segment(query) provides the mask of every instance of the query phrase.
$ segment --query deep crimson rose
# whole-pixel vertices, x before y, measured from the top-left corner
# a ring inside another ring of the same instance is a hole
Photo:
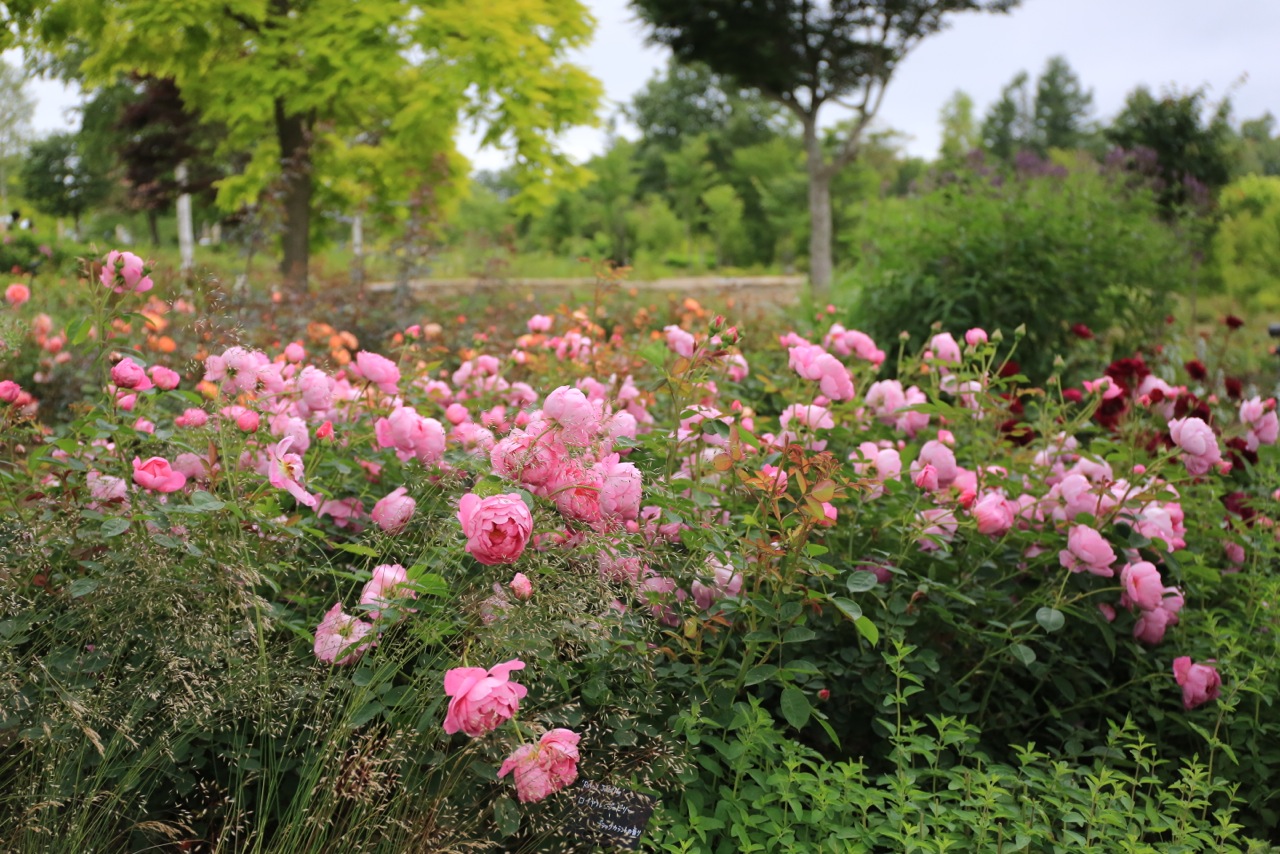
[[[1207,377],[1207,368],[1198,358],[1185,362],[1184,367],[1191,378],[1198,381],[1204,381]]]
[[[1088,326],[1082,323],[1076,323],[1071,328],[1071,332],[1079,338],[1083,340],[1089,340],[1094,338],[1094,334]]]

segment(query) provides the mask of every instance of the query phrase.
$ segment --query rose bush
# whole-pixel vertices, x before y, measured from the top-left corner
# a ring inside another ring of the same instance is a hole
[[[1,725],[13,763],[0,837],[31,850],[50,832],[82,848],[169,838],[231,847],[253,837],[278,850],[323,850],[336,844],[428,849],[503,839],[508,847],[564,842],[557,792],[580,777],[664,793],[658,824],[716,851],[736,843],[704,820],[723,787],[806,751],[895,775],[913,767],[909,735],[924,721],[964,721],[962,743],[1011,768],[1028,742],[1088,774],[1127,769],[1173,787],[1195,764],[1129,769],[1111,730],[1127,720],[1169,756],[1208,757],[1206,801],[1259,836],[1271,831],[1280,755],[1265,743],[1280,721],[1270,705],[1275,660],[1277,464],[1271,390],[1231,384],[1228,364],[1194,367],[1176,340],[1091,369],[1096,381],[1030,383],[1017,371],[1016,333],[942,328],[891,365],[875,340],[824,315],[802,328],[734,327],[689,301],[643,314],[624,302],[614,316],[567,309],[471,328],[468,340],[450,341],[429,320],[390,332],[383,351],[346,333],[204,342],[196,360],[146,344],[159,327],[181,339],[191,316],[140,291],[136,286],[91,290],[92,314],[63,327],[34,294],[2,388],[7,616],[0,630],[7,677]],[[41,394],[72,363],[97,380],[71,417],[49,411]],[[1199,816],[1177,840],[1218,850],[1245,844],[1236,827]],[[93,812],[51,808],[119,788],[134,792]],[[776,753],[724,748],[750,721]],[[977,754],[950,755],[944,738],[930,769],[967,768]],[[833,829],[863,822],[849,803],[829,814]],[[1098,353],[1082,338],[1072,363],[1085,366]],[[132,323],[139,303],[160,321]]]

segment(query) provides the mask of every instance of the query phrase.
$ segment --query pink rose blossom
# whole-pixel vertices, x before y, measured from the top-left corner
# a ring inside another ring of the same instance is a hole
[[[148,377],[143,367],[134,362],[132,358],[126,357],[113,366],[110,373],[112,381],[118,388],[140,391],[152,388],[152,382]]]
[[[363,586],[359,604],[375,607],[368,612],[372,619],[379,619],[383,609],[393,606],[396,599],[417,599],[417,594],[409,584],[406,570],[400,564],[378,565],[373,569],[371,579]]]
[[[696,579],[691,586],[692,594],[695,604],[702,610],[709,610],[714,602],[724,597],[735,597],[739,595],[743,582],[741,574],[735,571],[732,565],[725,563],[710,555],[706,561],[704,573],[706,580]]]
[[[550,330],[553,322],[550,316],[534,314],[527,322],[527,327],[531,333],[535,333],[546,332]]]
[[[306,351],[304,346],[301,342],[295,341],[287,345],[284,349],[284,356],[288,362],[296,364],[302,362],[306,357]]]
[[[1091,573],[1104,577],[1114,577],[1114,571],[1110,568],[1116,557],[1114,550],[1106,539],[1097,530],[1085,525],[1074,525],[1069,529],[1067,549],[1058,552],[1061,565],[1073,572],[1087,570]]]
[[[457,515],[464,534],[467,538],[466,549],[479,562],[488,565],[513,563],[522,555],[532,531],[533,519],[527,506],[517,493],[481,497],[469,492],[461,498]]]
[[[396,363],[378,354],[367,351],[361,351],[356,354],[355,363],[356,372],[367,381],[377,385],[382,392],[393,395],[398,393],[398,385],[400,378],[400,371]]]
[[[1189,417],[1170,421],[1168,427],[1172,440],[1184,453],[1183,461],[1189,473],[1195,475],[1205,474],[1221,460],[1221,453],[1216,436],[1211,428],[1201,418]]]
[[[1182,687],[1184,708],[1189,710],[1219,697],[1221,681],[1220,674],[1211,664],[1193,664],[1189,656],[1176,657],[1173,663],[1173,673],[1178,684]]]
[[[523,803],[537,802],[573,783],[578,777],[577,765],[579,758],[579,735],[567,729],[557,728],[546,732],[536,745],[521,745],[501,765],[498,774],[499,779],[514,771],[514,779],[519,801]]]
[[[523,601],[531,598],[533,591],[531,582],[527,576],[522,573],[516,573],[509,584],[513,594],[516,598]]]
[[[133,458],[133,479],[135,483],[144,488],[163,493],[170,493],[180,490],[185,486],[187,478],[182,472],[174,471],[167,460],[159,456],[149,458],[144,462],[138,457]]]
[[[260,423],[260,416],[256,411],[245,409],[238,413],[235,419],[236,426],[241,432],[248,433],[254,433],[259,429]]]
[[[30,290],[25,284],[19,283],[13,283],[8,286],[5,291],[5,299],[12,307],[17,308],[29,300],[30,296]]]
[[[988,336],[985,330],[976,327],[967,330],[964,337],[966,342],[969,346],[975,347],[988,342]]]
[[[399,487],[375,503],[371,515],[372,519],[383,531],[394,534],[401,532],[416,509],[416,501],[407,495],[407,488]]]
[[[133,292],[142,293],[150,290],[153,286],[152,279],[146,275],[146,264],[140,257],[132,253],[113,250],[107,256],[103,263],[99,278],[100,282],[106,287],[111,288],[117,293]]]
[[[354,663],[369,649],[376,645],[376,635],[369,637],[373,630],[373,625],[354,616],[343,613],[340,601],[327,612],[315,632],[314,653],[321,662],[342,666]]]
[[[568,386],[561,386],[548,395],[543,406],[543,417],[553,426],[560,427],[562,439],[566,444],[578,447],[585,446],[597,430],[599,423],[598,413],[581,390]]]
[[[492,731],[514,715],[522,698],[527,695],[527,687],[510,681],[510,672],[523,669],[526,665],[517,658],[485,670],[475,667],[451,668],[444,677],[444,692],[450,699],[443,727],[446,734],[454,734],[460,731],[473,738],[480,737]]]
[[[791,347],[789,351],[789,364],[802,378],[817,382],[822,393],[833,400],[840,401],[853,399],[855,393],[852,378],[847,368],[820,346],[806,344]]]
[[[154,365],[149,370],[150,376],[156,387],[162,390],[171,390],[177,388],[181,381],[181,377],[176,371],[160,365]]]
[[[13,404],[22,392],[21,387],[15,382],[11,380],[4,380],[0,382],[0,402]]]
[[[930,341],[929,346],[933,353],[935,359],[946,363],[959,364],[962,358],[961,350],[959,345],[950,333],[940,333],[933,336]]]
[[[268,480],[273,487],[287,490],[299,504],[313,509],[318,504],[318,496],[308,493],[303,484],[305,470],[301,455],[288,451],[294,440],[293,436],[288,436],[269,449],[269,457]],[[241,418],[237,418],[238,426]]]
[[[1004,496],[994,492],[988,492],[976,501],[972,507],[971,512],[977,523],[977,528],[979,533],[991,536],[1001,536],[1008,532],[1012,526],[1014,518],[1014,508]]]
[[[692,357],[696,347],[696,339],[692,334],[675,325],[668,325],[663,329],[668,347],[677,355],[686,358]]]
[[[1150,610],[1160,607],[1164,591],[1164,586],[1158,569],[1150,562],[1140,561],[1123,566],[1120,577],[1123,589],[1129,600],[1143,610]]]

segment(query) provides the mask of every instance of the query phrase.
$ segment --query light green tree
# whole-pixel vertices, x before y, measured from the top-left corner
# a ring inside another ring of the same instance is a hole
[[[981,146],[982,140],[974,112],[974,103],[971,97],[961,90],[956,90],[943,106],[940,113],[941,131],[941,141],[939,155],[940,160],[946,165],[957,165],[973,150]]]
[[[685,230],[679,218],[662,196],[655,194],[646,198],[644,202],[633,210],[631,215],[639,246],[656,258],[660,258],[680,240]]]
[[[248,154],[244,170],[219,184],[219,202],[227,208],[278,198],[283,222],[282,271],[295,292],[305,292],[311,215],[318,196],[358,209],[404,202],[405,188],[438,185],[462,169],[452,142],[460,122],[481,128],[483,142],[513,149],[527,204],[546,201],[573,170],[553,146],[554,137],[569,126],[591,120],[600,87],[586,72],[565,60],[566,51],[588,40],[593,21],[577,0],[183,0],[14,0],[6,3],[11,25],[26,48],[61,60],[61,66],[89,85],[109,84],[122,74],[138,72],[174,79],[186,105],[227,129],[227,150]]]
[[[9,182],[18,158],[25,151],[31,136],[31,121],[34,110],[34,102],[26,91],[26,79],[22,71],[0,59],[0,211],[7,214]]]
[[[1255,301],[1259,307],[1272,311],[1280,308],[1280,187],[1280,177],[1251,175],[1243,177],[1224,187],[1219,196],[1220,222],[1212,243],[1213,258],[1226,288],[1231,295],[1246,303]]]
[[[701,206],[703,193],[710,187],[714,177],[714,170],[708,161],[709,147],[707,135],[701,134],[686,140],[679,149],[664,155],[668,183],[667,196],[671,199],[673,208],[685,226],[685,250],[687,255],[692,256],[693,231],[703,222]]]
[[[734,249],[741,238],[742,230],[744,203],[732,186],[720,184],[706,190],[701,197],[707,212],[706,221],[716,247],[716,262],[718,267],[731,262],[734,254]]]

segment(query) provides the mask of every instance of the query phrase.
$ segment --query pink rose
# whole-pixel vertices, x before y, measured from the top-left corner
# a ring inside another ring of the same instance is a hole
[[[203,426],[207,423],[208,415],[203,409],[193,408],[189,408],[180,415],[175,418],[175,425],[181,427],[198,427]]]
[[[552,318],[548,316],[534,314],[527,322],[527,327],[531,333],[548,332],[552,326]]]
[[[113,366],[110,373],[112,381],[118,388],[140,391],[152,388],[152,382],[147,376],[145,370],[130,358],[126,357]]]
[[[332,408],[334,380],[326,373],[315,367],[309,365],[303,368],[297,379],[297,387],[301,393],[302,401],[311,412],[324,412]]]
[[[20,306],[29,300],[30,296],[30,290],[25,284],[19,283],[13,283],[8,286],[5,291],[5,298],[8,303],[15,308]]]
[[[306,357],[306,351],[304,346],[301,342],[295,341],[287,345],[284,350],[284,354],[287,361],[296,364],[302,362]]]
[[[360,605],[375,606],[369,613],[376,621],[381,615],[381,609],[391,607],[396,599],[416,599],[417,595],[408,582],[407,571],[399,564],[376,566],[371,578],[363,587],[360,600]]]
[[[1164,591],[1164,586],[1158,569],[1150,562],[1141,561],[1124,565],[1121,571],[1121,583],[1124,591],[1131,602],[1144,610],[1150,610],[1160,607]]]
[[[444,680],[444,693],[451,698],[443,727],[447,735],[461,731],[473,738],[480,737],[492,731],[515,714],[520,700],[528,694],[525,686],[509,681],[511,672],[525,668],[524,662],[515,659],[496,665],[489,670],[473,667],[454,668],[447,671]]]
[[[965,332],[965,340],[968,345],[975,347],[988,342],[988,336],[985,330],[974,327]]]
[[[668,347],[677,355],[686,358],[692,357],[696,347],[696,339],[692,334],[675,325],[668,325],[663,329]]]
[[[241,432],[248,433],[254,433],[259,429],[260,423],[260,417],[258,413],[252,410],[246,409],[239,412],[235,419],[236,426]]]
[[[970,511],[976,520],[979,533],[994,536],[1001,536],[1009,531],[1012,526],[1014,518],[1014,511],[1012,506],[1004,496],[994,492],[989,492],[979,498]]]
[[[1114,572],[1110,567],[1117,557],[1109,542],[1096,530],[1086,525],[1074,525],[1069,529],[1067,549],[1060,551],[1059,556],[1061,565],[1073,572],[1080,572],[1085,569],[1094,574],[1104,577],[1114,577]]]
[[[407,495],[406,487],[399,487],[381,499],[374,505],[371,516],[374,521],[382,530],[392,534],[399,533],[405,526],[416,508],[416,501]]]
[[[922,445],[916,460],[911,467],[912,472],[917,472],[926,465],[932,465],[936,471],[937,475],[938,488],[946,489],[955,481],[959,473],[955,456],[949,447],[937,440],[931,440]]]
[[[393,395],[398,393],[398,383],[400,379],[400,371],[396,363],[380,355],[366,351],[361,351],[356,354],[355,363],[356,371],[366,380],[378,386],[384,393]]]
[[[531,581],[522,573],[516,573],[509,584],[513,594],[518,599],[524,601],[531,598],[533,591]]]
[[[789,364],[802,378],[817,382],[822,393],[833,400],[839,401],[853,399],[855,392],[850,373],[836,358],[817,345],[803,344],[789,348]]]
[[[950,333],[940,333],[933,336],[929,344],[935,358],[940,361],[955,364],[960,364],[962,357],[959,345]]]
[[[154,365],[149,370],[150,376],[156,387],[162,390],[171,390],[176,388],[180,384],[181,378],[177,372],[164,366]]]
[[[413,408],[400,406],[396,408],[389,417],[379,419],[375,425],[375,434],[379,446],[395,448],[405,458],[413,456],[423,463],[436,462],[442,458],[445,450],[446,438],[443,426],[437,420],[420,416]]]
[[[140,257],[132,253],[114,250],[109,253],[104,261],[99,278],[100,282],[106,287],[112,288],[117,293],[131,292],[142,293],[150,290],[154,286],[151,278],[147,275],[146,264]]]
[[[326,613],[316,630],[313,651],[320,661],[341,666],[354,663],[369,649],[376,645],[376,635],[368,637],[373,631],[373,625],[354,616],[343,613],[342,606],[339,601]]]
[[[1182,687],[1184,708],[1189,710],[1219,697],[1220,693],[1221,678],[1215,667],[1210,664],[1193,664],[1190,657],[1184,656],[1175,659],[1173,663],[1173,673],[1178,684]]]
[[[561,437],[566,444],[579,447],[586,446],[599,427],[599,413],[581,390],[567,386],[560,386],[548,395],[543,406],[543,417],[554,426],[561,428]]]
[[[716,600],[726,597],[737,597],[741,591],[743,580],[741,574],[735,571],[732,565],[721,562],[713,556],[709,556],[706,561],[706,569],[710,570],[705,581],[701,579],[695,580],[691,586],[694,603],[702,610],[709,610]]]
[[[542,736],[537,745],[521,745],[501,766],[498,773],[500,779],[513,771],[518,798],[523,803],[531,803],[539,801],[573,783],[578,777],[577,765],[579,758],[578,744],[580,740],[579,735],[567,729],[557,728],[549,731]]]
[[[1184,453],[1184,463],[1189,473],[1195,475],[1205,474],[1217,463],[1221,460],[1221,453],[1216,436],[1211,428],[1201,418],[1190,417],[1170,421],[1168,427],[1172,440]]]
[[[303,484],[305,470],[301,455],[288,451],[294,440],[294,436],[287,436],[277,444],[270,447],[268,477],[270,484],[277,489],[284,489],[290,493],[299,504],[312,508],[318,504],[318,497],[307,492]],[[237,419],[238,426],[244,416],[243,412]]]
[[[136,456],[133,460],[133,479],[135,483],[144,488],[153,490],[163,493],[170,493],[182,489],[185,485],[187,479],[185,475],[172,469],[169,462],[161,457],[151,457],[144,462]]]
[[[593,467],[600,476],[599,502],[600,510],[604,517],[624,521],[635,521],[640,511],[642,478],[639,470],[634,464],[621,462],[618,454],[610,454]]]
[[[14,403],[22,392],[21,387],[15,382],[11,380],[0,381],[0,402],[9,403]]]
[[[527,506],[518,494],[513,493],[480,498],[471,492],[461,497],[457,515],[464,534],[467,538],[466,549],[478,561],[487,565],[514,563],[523,552],[532,532],[533,520]]]

